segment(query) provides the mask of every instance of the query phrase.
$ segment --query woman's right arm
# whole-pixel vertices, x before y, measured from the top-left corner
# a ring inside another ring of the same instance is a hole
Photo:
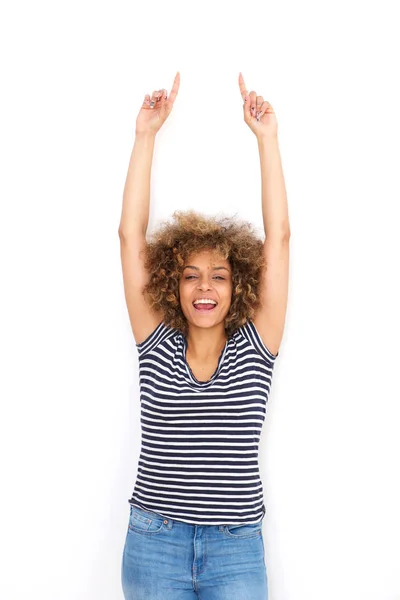
[[[150,191],[150,181],[155,139],[157,133],[171,112],[180,86],[180,73],[177,71],[169,98],[165,89],[154,91],[152,97],[146,95],[136,121],[135,141],[130,160],[123,196],[123,202],[121,218],[118,233],[119,233],[125,296],[131,325],[136,344],[143,342],[153,332],[163,319],[163,314],[152,310],[142,292],[149,279],[149,275],[146,271],[143,258],[149,217]]]
[[[123,202],[121,218],[118,232],[120,240],[120,248],[125,297],[132,330],[136,344],[141,343],[153,332],[162,320],[162,314],[154,312],[149,306],[143,294],[143,289],[148,280],[148,274],[144,266],[143,257],[143,251],[145,247],[149,215],[151,170],[155,140],[155,133],[136,133],[134,145],[131,156],[123,196]]]

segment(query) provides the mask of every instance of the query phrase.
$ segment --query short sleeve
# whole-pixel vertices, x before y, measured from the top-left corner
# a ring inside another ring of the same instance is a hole
[[[260,355],[270,363],[274,363],[276,359],[279,355],[279,350],[277,354],[273,354],[265,344],[262,339],[253,321],[247,321],[245,325],[242,328],[243,333]]]
[[[173,333],[173,329],[165,325],[166,324],[162,321],[150,335],[143,341],[136,345],[137,350],[138,352],[139,358],[151,351],[155,349],[164,339]]]

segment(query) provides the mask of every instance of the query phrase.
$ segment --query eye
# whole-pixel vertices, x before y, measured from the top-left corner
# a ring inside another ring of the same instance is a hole
[[[197,276],[191,275],[189,275],[191,276],[186,276],[185,279],[190,279]],[[225,280],[225,278],[220,276],[216,276],[214,277],[221,280]]]

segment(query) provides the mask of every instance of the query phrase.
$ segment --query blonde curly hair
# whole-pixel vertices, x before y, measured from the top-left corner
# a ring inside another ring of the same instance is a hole
[[[149,280],[143,291],[149,299],[150,306],[164,315],[163,322],[168,326],[178,329],[187,337],[188,331],[187,320],[181,308],[179,296],[179,284],[185,262],[191,254],[206,250],[211,250],[229,261],[232,271],[232,296],[230,308],[225,318],[224,325],[228,337],[239,327],[253,318],[260,303],[259,294],[260,276],[264,266],[263,241],[256,236],[250,223],[224,216],[205,216],[193,210],[173,212],[173,222],[164,221],[146,242],[144,258],[144,263],[149,275]]]

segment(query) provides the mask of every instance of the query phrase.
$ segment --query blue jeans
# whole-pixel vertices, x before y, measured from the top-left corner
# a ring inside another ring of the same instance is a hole
[[[161,516],[157,513],[145,510],[131,505],[128,528],[122,560],[121,573],[122,586],[125,600],[268,600],[267,575],[264,557],[264,545],[262,533],[262,519],[257,523],[249,525],[193,525]]]

